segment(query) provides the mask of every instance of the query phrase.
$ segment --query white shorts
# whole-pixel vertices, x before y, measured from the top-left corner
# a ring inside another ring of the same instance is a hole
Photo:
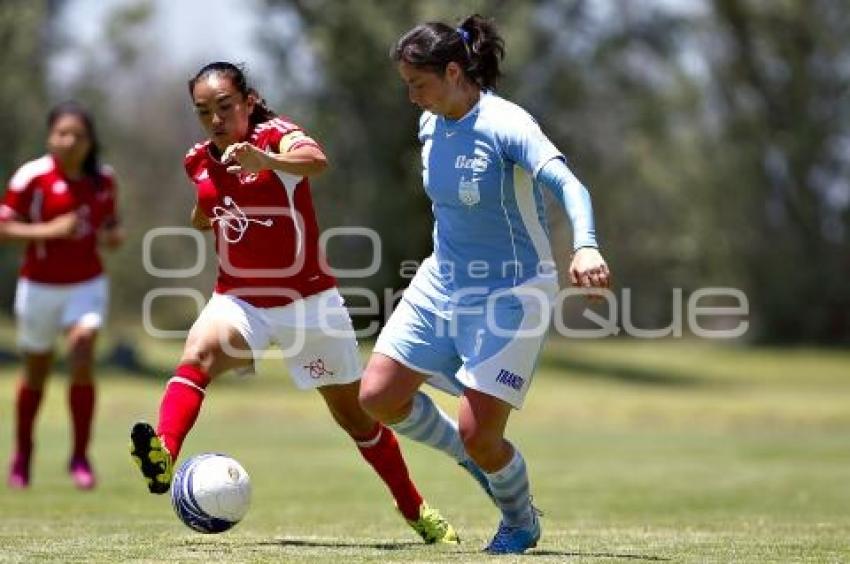
[[[42,353],[50,351],[59,333],[73,326],[81,326],[98,330],[105,321],[109,295],[109,288],[106,276],[101,275],[90,280],[72,284],[54,284],[35,282],[21,277],[17,284],[14,307],[18,328],[18,345],[23,352]]]
[[[518,286],[492,293],[479,303],[459,305],[442,295],[423,265],[403,295],[401,301],[382,330],[374,350],[428,377],[428,384],[454,395],[461,395],[467,387],[500,399],[517,409],[521,408],[530,386],[540,349],[548,331],[557,284],[552,278],[536,278]]]
[[[235,296],[215,293],[196,320],[195,325],[215,320],[224,321],[239,332],[251,348],[251,355],[254,362],[260,359],[272,343],[276,345],[288,367],[293,382],[299,389],[310,389],[330,385],[346,384],[359,380],[362,374],[362,366],[352,322],[341,295],[335,287],[284,306],[271,308],[259,308]],[[230,351],[235,357],[245,353],[241,351]]]

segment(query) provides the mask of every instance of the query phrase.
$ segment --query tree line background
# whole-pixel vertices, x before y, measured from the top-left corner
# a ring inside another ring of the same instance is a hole
[[[394,40],[415,23],[430,20],[455,21],[474,11],[496,18],[508,45],[500,93],[527,108],[566,155],[572,168],[591,190],[601,242],[618,287],[632,290],[632,318],[638,327],[662,327],[670,323],[674,287],[686,295],[703,286],[741,287],[750,299],[751,342],[850,344],[850,15],[845,0],[708,0],[639,2],[635,0],[407,1],[266,0],[234,4],[234,10],[257,10],[259,47],[273,62],[273,76],[255,77],[270,105],[306,127],[324,145],[333,167],[312,184],[321,227],[365,225],[383,237],[382,269],[365,283],[379,293],[407,285],[397,266],[404,260],[422,260],[430,251],[431,213],[420,183],[415,110],[387,54]],[[107,260],[113,284],[113,313],[127,323],[140,317],[143,295],[154,287],[192,285],[207,293],[215,273],[211,266],[196,280],[160,280],[145,273],[141,260],[143,235],[155,226],[186,225],[194,196],[182,170],[182,154],[201,136],[186,93],[186,80],[197,68],[172,68],[147,31],[160,4],[152,0],[116,2],[105,23],[100,48],[86,55],[83,73],[60,88],[51,80],[50,63],[74,42],[74,31],[60,25],[62,11],[76,0],[4,0],[0,7],[0,174],[5,182],[20,164],[43,153],[46,109],[55,102],[74,97],[93,108],[104,146],[104,157],[118,171],[128,244]],[[172,239],[152,247],[155,265],[175,268],[191,264],[195,246],[190,240]],[[21,249],[5,244],[0,249],[0,305],[9,312]],[[342,239],[329,249],[332,265],[360,267],[370,251],[367,240]],[[550,217],[557,252],[565,271],[570,247],[570,229],[563,212],[551,204]],[[194,306],[175,302],[156,314],[161,327],[185,327],[193,318]]]

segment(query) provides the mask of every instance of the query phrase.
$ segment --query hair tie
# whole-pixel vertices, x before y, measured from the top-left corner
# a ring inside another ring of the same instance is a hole
[[[470,35],[468,31],[462,28],[458,27],[459,28],[456,28],[457,33],[461,36],[464,43],[468,45],[471,41],[471,39]]]

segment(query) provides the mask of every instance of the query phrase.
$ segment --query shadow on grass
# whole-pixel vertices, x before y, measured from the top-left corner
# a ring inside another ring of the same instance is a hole
[[[354,548],[373,549],[389,551],[393,551],[409,549],[421,546],[425,546],[423,543],[414,541],[396,542],[353,542],[319,539],[310,539],[282,538],[269,541],[253,542],[248,544],[259,546],[303,547],[326,548]]]
[[[729,382],[721,382],[686,372],[631,366],[616,363],[598,362],[591,362],[577,359],[555,356],[543,355],[540,361],[539,367],[565,372],[572,378],[602,378],[610,380],[638,385],[689,388],[717,387],[728,386]]]
[[[255,546],[305,547],[316,548],[372,549],[387,551],[395,551],[422,548],[429,546],[420,542],[412,541],[384,543],[378,542],[356,542],[316,539],[283,538],[270,541],[265,541],[246,543]],[[527,557],[542,557],[555,556],[635,560],[652,561],[669,561],[668,558],[647,555],[597,552],[561,551],[551,550],[533,550],[523,555]],[[458,554],[476,554],[483,557],[487,556],[479,550],[457,550]]]
[[[589,558],[620,559],[625,560],[650,561],[658,562],[669,561],[671,559],[662,557],[646,555],[617,553],[609,552],[590,552],[568,551],[538,550],[534,550],[524,554],[525,557],[544,556],[559,556]]]

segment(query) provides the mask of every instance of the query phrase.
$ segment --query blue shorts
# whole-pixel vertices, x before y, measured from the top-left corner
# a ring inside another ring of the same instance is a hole
[[[374,350],[428,377],[428,383],[453,395],[461,395],[467,387],[498,398],[519,409],[529,388],[542,344],[548,332],[553,302],[558,289],[555,277],[538,277],[512,288],[492,291],[468,292],[462,297],[446,295],[431,258],[422,265],[380,334]]]

